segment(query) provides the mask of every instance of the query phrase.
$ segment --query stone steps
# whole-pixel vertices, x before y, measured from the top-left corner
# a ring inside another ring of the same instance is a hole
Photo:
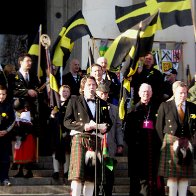
[[[45,157],[39,157],[39,162],[34,165],[33,171],[34,177],[29,179],[21,178],[16,178],[12,177],[18,172],[15,170],[10,170],[9,175],[10,175],[10,179],[12,186],[8,187],[0,186],[0,196],[17,196],[21,195],[30,196],[66,196],[70,195],[70,182],[67,180],[62,178],[63,172],[58,180],[55,180],[51,177],[53,173],[52,157],[48,156]],[[129,196],[129,181],[128,172],[127,157],[117,157],[118,164],[115,173],[115,181],[113,189],[113,196]],[[196,179],[191,179],[190,185],[190,189],[196,196]]]
[[[28,196],[59,196],[63,195],[66,196],[70,195],[70,182],[67,180],[60,177],[59,180],[55,180],[51,177],[53,173],[53,170],[52,159],[50,156],[40,157],[38,163],[34,164],[33,169],[33,173],[34,177],[32,178],[27,179],[23,178],[16,178],[12,177],[17,173],[17,170],[10,170],[9,174],[11,183],[13,185],[9,187],[1,186],[0,191],[0,196],[6,195],[13,196],[23,195]],[[127,170],[128,169],[127,162],[127,157],[117,157],[118,162],[115,174],[116,178],[115,179],[115,184],[113,188],[113,195],[118,196],[128,196],[129,188],[129,180]],[[59,175],[63,175],[63,173],[61,174]]]

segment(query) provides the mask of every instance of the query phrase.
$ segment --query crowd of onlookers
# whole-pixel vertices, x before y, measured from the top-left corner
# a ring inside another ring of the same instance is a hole
[[[79,60],[71,59],[69,66],[69,72],[63,75],[62,81],[59,85],[59,94],[60,106],[51,107],[50,102],[51,89],[50,88],[48,71],[40,78],[31,71],[32,65],[32,57],[28,54],[21,54],[18,60],[18,69],[13,65],[5,65],[0,72],[0,176],[1,184],[7,186],[11,185],[9,180],[10,154],[13,158],[12,168],[17,169],[16,177],[33,178],[32,164],[38,160],[39,148],[50,148],[49,152],[52,157],[54,170],[52,177],[57,181],[61,175],[61,169],[63,173],[63,177],[71,181],[72,195],[80,195],[83,183],[83,195],[99,194],[99,186],[94,186],[94,180],[99,185],[103,185],[103,195],[112,195],[116,162],[115,156],[122,156],[124,151],[124,140],[128,147],[128,160],[130,183],[130,195],[137,196],[141,195],[150,196],[165,195],[164,186],[164,177],[168,177],[169,196],[185,196],[187,191],[188,179],[194,177],[193,161],[194,155],[195,114],[196,92],[195,88],[196,74],[192,85],[188,86],[183,82],[177,80],[177,70],[173,68],[163,74],[154,67],[154,57],[150,52],[142,58],[142,62],[134,75],[130,77],[131,99],[131,105],[127,106],[127,113],[124,120],[120,120],[118,108],[121,89],[121,82],[116,73],[109,71],[106,58],[100,56],[91,67],[90,74],[81,70]],[[178,112],[178,104],[182,104],[183,119]],[[50,145],[46,145],[47,138]],[[94,172],[96,166],[98,173]]]

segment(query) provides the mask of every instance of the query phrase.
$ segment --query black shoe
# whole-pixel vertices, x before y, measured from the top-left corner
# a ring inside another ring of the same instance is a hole
[[[193,193],[189,190],[187,190],[187,196],[193,196],[195,194]]]
[[[13,170],[17,170],[18,168],[18,164],[14,163],[13,163],[10,169]]]
[[[24,178],[32,178],[33,176],[33,175],[32,171],[27,171],[27,172],[24,176]]]
[[[54,180],[58,180],[59,178],[59,172],[54,172],[52,176]]]
[[[67,179],[68,179],[68,172],[64,173],[64,178]]]
[[[16,175],[12,176],[17,178],[18,177],[24,177],[24,176],[23,172],[19,171]]]

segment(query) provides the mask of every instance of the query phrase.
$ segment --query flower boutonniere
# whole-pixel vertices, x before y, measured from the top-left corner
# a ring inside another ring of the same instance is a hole
[[[153,69],[152,71],[150,71],[147,77],[147,78],[154,74],[154,73]]]
[[[20,79],[19,78],[18,73],[15,77],[16,80]]]
[[[106,107],[102,107],[102,110],[106,110],[108,108]]]
[[[7,114],[6,113],[2,113],[1,116],[5,118],[6,116],[7,118]]]
[[[190,114],[190,118],[192,119],[196,119],[196,114]]]

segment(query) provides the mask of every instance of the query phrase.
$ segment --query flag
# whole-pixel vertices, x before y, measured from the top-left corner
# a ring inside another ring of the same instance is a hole
[[[130,51],[132,46],[134,46],[136,43],[137,36],[139,28],[140,23],[139,23],[133,27],[131,28],[133,29],[129,29],[117,37],[112,43],[106,52],[104,56],[107,59],[108,63],[108,69],[115,72],[119,70],[121,64]],[[145,53],[150,51],[152,47],[154,37],[152,31],[156,31],[158,27],[157,22],[158,13],[154,14],[155,15],[150,16],[143,21],[142,22],[142,26],[140,32],[142,36],[141,44],[140,48],[140,56],[144,56]],[[147,31],[144,33],[145,29]]]
[[[40,42],[41,30],[41,26],[40,24],[39,31],[37,33],[32,45],[31,46],[28,52],[28,54],[30,54],[32,58],[33,64],[32,62],[33,66],[32,64],[32,71],[38,76],[39,80],[42,75],[43,77],[43,70],[41,66],[41,46]]]
[[[58,85],[56,79],[54,75],[54,71],[52,67],[51,67],[49,76],[50,92],[50,107],[53,108],[55,107],[60,108],[60,101],[59,92]]]
[[[190,86],[192,79],[191,73],[190,70],[188,63],[187,65],[186,72],[187,82],[187,86]]]
[[[121,70],[121,72],[123,76],[123,80],[121,84],[120,96],[119,111],[119,116],[121,120],[123,120],[126,114],[126,104],[131,95],[131,79],[130,77],[135,74],[136,70],[137,70],[139,57],[140,57],[144,56],[147,52],[151,51],[155,34],[158,28],[158,24],[157,24],[159,13],[158,11],[156,14],[149,17],[143,21],[139,23],[139,28],[137,32],[137,38],[134,45],[132,46],[130,51],[128,55],[130,60],[130,63],[123,66]],[[144,31],[142,31],[142,28],[144,28]]]
[[[100,42],[99,50],[99,54],[100,56],[104,56],[104,55],[108,48],[108,40],[106,39],[102,39]]]
[[[49,91],[50,99],[50,107],[53,108],[58,108],[56,109],[60,108],[60,98],[58,86],[57,81],[54,74],[55,68],[51,63],[51,60],[49,51],[47,47],[45,48],[46,52],[47,65],[49,73],[49,79],[50,93]]]
[[[105,165],[108,169],[112,171],[113,169],[113,162],[112,158],[109,157],[108,147],[107,140],[107,134],[104,134],[102,142],[102,151],[105,164]]]
[[[89,45],[89,50],[88,59],[86,71],[87,74],[90,74],[91,69],[90,71],[92,64],[96,63],[94,61],[94,57],[93,56],[91,47]]]
[[[89,29],[81,11],[82,10],[80,10],[67,21],[62,28],[52,48],[51,56],[52,58],[52,64],[56,66],[61,66],[65,67],[67,61],[71,53],[74,46],[74,42],[78,39],[88,34],[91,38],[92,37],[91,33]]]
[[[193,25],[191,9],[191,4],[190,0],[146,0],[146,2],[141,3],[125,7],[115,6],[116,22],[120,32],[123,32],[132,27],[149,16],[155,14],[160,8],[160,20],[161,22],[160,29],[165,29],[173,25],[177,25],[181,27],[186,26]]]

